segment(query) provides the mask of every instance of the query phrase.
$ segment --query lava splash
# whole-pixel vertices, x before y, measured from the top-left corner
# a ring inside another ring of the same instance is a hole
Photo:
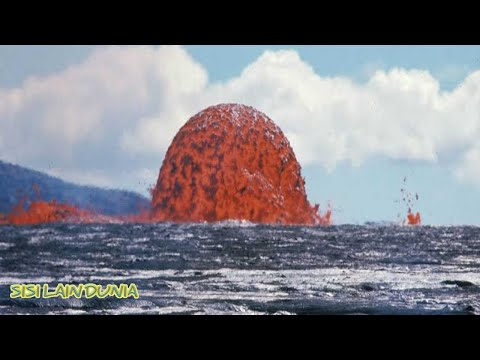
[[[421,225],[421,216],[419,212],[418,213],[417,211],[415,215],[411,210],[415,202],[419,200],[419,196],[416,192],[414,196],[411,192],[407,191],[406,187],[407,177],[405,176],[403,180],[403,184],[404,184],[400,191],[401,191],[402,197],[403,202],[408,206],[407,217],[405,223],[408,225]]]
[[[408,225],[420,225],[421,223],[421,217],[419,212],[418,212],[414,215],[409,207],[408,211],[407,216]]]
[[[331,224],[331,210],[323,216],[318,211],[318,205],[312,206],[307,199],[304,179],[301,175],[301,168],[289,143],[279,127],[263,113],[249,106],[234,104],[223,104],[207,108],[192,117],[177,133],[167,152],[162,165],[152,199],[152,221],[192,222],[232,220],[245,220],[258,223],[297,224]]]

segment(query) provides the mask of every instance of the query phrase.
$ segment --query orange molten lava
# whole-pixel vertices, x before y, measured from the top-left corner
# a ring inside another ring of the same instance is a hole
[[[104,223],[127,222],[145,222],[145,219],[148,219],[148,211],[142,210],[139,214],[133,215],[129,215],[122,217],[115,217],[99,214],[93,211],[84,210],[72,205],[63,203],[59,203],[55,200],[47,201],[40,200],[40,189],[38,185],[34,184],[32,185],[37,200],[32,201],[29,206],[25,209],[26,196],[22,197],[9,214],[0,214],[0,225],[4,224],[17,225],[29,225],[60,222],[77,223]]]
[[[26,196],[22,196],[19,201],[14,207],[10,213],[6,215],[0,215],[0,224],[26,225],[57,222],[81,218],[88,215],[88,212],[79,209],[74,206],[66,204],[61,204],[53,200],[49,202],[41,200],[40,188],[37,184],[33,184],[32,187],[35,194],[36,200],[32,202],[26,210],[25,208]]]
[[[233,104],[223,104],[208,108],[195,115],[179,130],[168,150],[162,165],[156,186],[153,192],[151,217],[153,221],[195,222],[206,221],[210,222],[231,219],[251,221],[257,223],[305,224],[331,224],[331,213],[330,209],[323,217],[318,211],[318,205],[312,207],[306,197],[304,180],[301,175],[301,168],[288,141],[278,126],[264,114],[248,106]]]
[[[5,216],[5,223],[16,225],[22,225],[46,223],[65,221],[71,221],[83,218],[90,216],[88,212],[67,204],[61,204],[53,200],[49,202],[39,200],[33,201],[27,209],[24,208],[25,199],[21,199],[17,205],[14,208],[11,213]]]
[[[405,185],[406,185],[407,177],[405,176],[403,180],[404,185],[405,186],[401,188],[402,199],[404,203],[408,206],[407,219],[407,224],[410,225],[420,225],[421,223],[421,217],[419,212],[418,212],[414,215],[411,210],[412,205],[413,207],[414,201],[419,201],[419,196],[416,192],[414,197],[410,192],[406,190]]]
[[[421,224],[421,220],[420,213],[418,212],[414,215],[411,211],[410,207],[408,210],[407,218],[409,226],[410,225],[419,225]]]

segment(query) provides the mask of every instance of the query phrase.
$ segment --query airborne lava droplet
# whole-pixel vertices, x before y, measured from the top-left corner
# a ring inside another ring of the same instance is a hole
[[[207,108],[194,116],[179,130],[168,150],[162,165],[156,186],[153,191],[151,216],[153,221],[195,222],[206,221],[210,222],[231,219],[246,220],[258,223],[303,224],[330,224],[331,210],[322,217],[318,211],[318,206],[312,207],[306,197],[305,182],[301,175],[301,168],[288,141],[278,126],[264,114],[249,106],[234,104],[222,104]]]

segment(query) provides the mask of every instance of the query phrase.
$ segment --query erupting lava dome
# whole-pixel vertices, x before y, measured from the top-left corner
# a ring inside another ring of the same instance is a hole
[[[321,223],[323,219],[318,213],[318,206],[312,207],[306,197],[304,180],[301,176],[301,168],[288,141],[278,126],[264,114],[249,106],[234,104],[223,104],[207,108],[192,117],[177,133],[166,154],[152,198],[152,221],[192,222],[206,221],[210,222],[230,219],[251,221],[257,223],[310,224]]]

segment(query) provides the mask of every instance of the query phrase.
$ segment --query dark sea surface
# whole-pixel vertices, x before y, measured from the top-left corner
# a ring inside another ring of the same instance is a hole
[[[480,227],[449,227],[367,226],[295,227],[254,225],[240,222],[226,222],[215,224],[181,225],[166,224],[146,225],[125,224],[77,225],[60,224],[25,227],[0,226],[0,314],[480,314]],[[140,299],[91,298],[10,299],[10,285],[15,283],[48,283],[52,289],[59,283],[137,284]]]

